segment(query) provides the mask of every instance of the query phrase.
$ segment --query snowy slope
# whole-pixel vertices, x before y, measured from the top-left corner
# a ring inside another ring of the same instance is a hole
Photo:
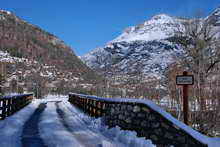
[[[174,17],[169,16],[165,14],[161,14],[153,17],[150,20],[146,21],[142,24],[128,28],[118,37],[114,40],[111,42],[119,42],[124,41],[128,42],[132,41],[141,40],[148,41],[165,39],[174,35],[175,31],[183,29],[182,22],[186,21],[184,20],[178,19]]]
[[[218,7],[213,13],[212,12],[210,16],[209,14],[209,16],[205,18],[205,21],[212,25],[214,27],[212,28],[214,32],[218,32],[214,35],[218,38],[220,38],[220,7]]]
[[[205,20],[212,24],[214,26],[220,26],[220,7],[216,8],[218,9],[215,9],[213,13],[212,12],[210,16],[209,14],[209,16],[205,18]]]
[[[191,20],[187,19],[182,19],[174,17],[169,16],[165,14],[161,14],[155,16],[141,24],[136,26],[129,27],[120,35],[115,39],[106,44],[104,47],[95,49],[89,53],[80,58],[90,67],[101,72],[106,75],[120,74],[142,73],[149,76],[153,75],[157,77],[162,77],[165,71],[169,65],[175,62],[185,56],[185,54],[180,46],[171,40],[171,38],[174,39],[175,32],[180,31],[184,31],[183,25],[187,24]],[[213,30],[220,30],[220,6],[210,15],[204,19],[201,19],[201,22],[208,22],[213,28]],[[219,35],[220,38],[220,32]]]
[[[1,51],[0,52],[0,62],[14,63],[17,62],[24,62],[28,59],[22,58],[12,57],[9,53]]]
[[[82,60],[89,66],[94,69],[98,69],[108,74],[124,74],[141,73],[146,74],[152,76],[160,77],[163,73],[166,68],[178,58],[181,58],[184,54],[183,50],[177,45],[172,43],[167,40],[154,40],[152,41],[146,41],[116,42],[109,44],[103,48],[99,48],[86,55],[82,57]]]
[[[165,14],[161,14],[153,17],[149,20],[139,25],[127,28],[120,36],[110,42],[102,48],[98,48],[80,58],[90,67],[94,69],[103,71],[103,73],[111,75],[115,73],[119,74],[124,73],[129,74],[137,72],[138,73],[142,73],[158,77],[162,75],[167,66],[174,62],[176,58],[181,58],[183,55],[183,50],[177,45],[169,41],[169,38],[173,36],[176,31],[183,30],[183,24],[186,20],[173,17],[169,16]]]

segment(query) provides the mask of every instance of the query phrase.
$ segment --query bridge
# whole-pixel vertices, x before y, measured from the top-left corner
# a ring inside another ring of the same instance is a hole
[[[32,94],[25,94],[21,95],[7,96],[0,98],[0,134],[1,138],[0,145],[2,147],[20,147],[48,147],[52,146],[75,147],[81,146],[88,147],[125,147],[146,146],[150,147],[155,145],[159,147],[166,146],[191,147],[215,147],[220,146],[220,139],[207,137],[194,130],[190,127],[179,121],[174,118],[168,113],[149,100],[109,98],[102,98],[94,96],[71,93],[66,97],[58,96],[51,96],[44,99],[34,99]]]

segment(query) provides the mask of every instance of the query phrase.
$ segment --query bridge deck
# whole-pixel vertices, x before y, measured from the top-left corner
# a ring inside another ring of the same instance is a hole
[[[151,141],[138,138],[134,135],[130,138],[126,137],[126,133],[122,132],[116,133],[119,129],[112,130],[107,133],[104,132],[100,129],[107,129],[99,127],[101,122],[91,121],[91,117],[87,117],[77,109],[70,104],[66,99],[53,99],[51,100],[38,100],[36,101],[17,113],[13,116],[9,117],[5,120],[0,122],[0,127],[1,129],[0,133],[1,139],[0,146],[21,147],[55,147],[53,146],[62,147],[117,147],[138,146],[145,146],[152,147]]]

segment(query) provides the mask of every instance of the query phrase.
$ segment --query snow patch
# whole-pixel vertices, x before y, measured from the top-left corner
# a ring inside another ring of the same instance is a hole
[[[39,123],[39,130],[41,138],[43,139],[45,144],[49,147],[56,147],[54,146],[61,147],[73,147],[78,146],[76,147],[81,147],[80,143],[78,143],[78,141],[74,139],[71,133],[67,132],[65,127],[63,126],[58,117],[58,115],[56,112],[56,110],[55,103],[51,103],[49,102],[47,103],[47,107],[45,110],[42,115],[41,120]]]
[[[73,107],[70,103],[66,101],[66,102],[64,101],[65,106],[74,114],[77,114],[79,118],[83,121],[89,129],[97,133],[97,132],[102,134],[105,137],[113,141],[114,144],[117,144],[117,147],[155,147],[155,145],[153,145],[151,140],[147,140],[143,137],[137,137],[137,136],[136,132],[132,131],[125,131],[120,129],[122,128],[118,127],[112,128],[110,129],[102,123],[102,119],[100,118],[98,119],[92,118],[86,115],[79,110]],[[104,147],[106,146],[103,143]],[[68,122],[71,123],[72,121]]]
[[[24,58],[13,57],[7,52],[0,51],[0,62],[14,63],[17,62],[29,62],[28,59]]]
[[[22,130],[23,126],[25,123],[34,112],[37,107],[38,107],[39,103],[39,101],[38,100],[34,100],[33,102],[24,108],[13,115],[9,117],[8,117],[4,120],[0,121],[0,139],[1,137],[0,146],[3,147],[22,147],[20,137],[22,133]]]
[[[52,95],[47,95],[46,99],[42,99],[41,102],[47,103],[47,107],[42,115],[41,121],[39,125],[40,131],[40,135],[44,140],[44,141],[48,147],[60,146],[71,147],[80,146],[84,146],[76,139],[74,139],[74,135],[78,134],[78,137],[83,134],[85,134],[84,138],[90,136],[92,137],[88,140],[91,146],[97,147],[95,145],[97,143],[103,147],[155,147],[150,140],[146,140],[143,138],[137,137],[135,132],[127,131],[122,130],[118,127],[110,129],[102,123],[101,119],[95,119],[88,116],[83,113],[68,102],[67,96],[63,96],[59,97]],[[63,102],[58,103],[59,107],[66,115],[65,119],[68,124],[69,128],[73,133],[68,132],[61,122],[56,111],[55,102],[59,101]]]
[[[0,10],[0,12],[5,13],[9,15],[13,14],[9,11],[4,10]]]
[[[124,31],[121,35],[112,41],[110,42],[119,42],[124,41],[129,42],[139,40],[148,41],[165,39],[174,35],[175,31],[180,30],[182,30],[183,26],[182,24],[182,20],[169,16],[165,14],[162,14],[152,17],[150,20],[146,21],[142,24],[138,25],[134,27],[130,27]]]

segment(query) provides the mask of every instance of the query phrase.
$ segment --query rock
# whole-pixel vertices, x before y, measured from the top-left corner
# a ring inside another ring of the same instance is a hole
[[[120,123],[120,121],[118,120],[114,120],[114,125],[119,125]]]
[[[157,122],[153,122],[155,123],[152,123],[152,127],[155,128],[157,128],[161,125]]]
[[[131,112],[130,114],[130,118],[133,118],[137,115],[135,113]]]
[[[135,120],[134,122],[133,120],[133,124],[136,126],[139,126],[140,125],[140,121],[139,120]]]
[[[164,136],[165,138],[169,139],[173,139],[174,138],[172,134],[167,132],[166,132]]]
[[[130,112],[127,111],[125,112],[124,113],[125,116],[130,116]]]
[[[145,112],[150,113],[150,110],[148,108],[144,107],[142,107],[142,110]]]
[[[169,126],[166,124],[162,122],[161,125],[163,127],[167,129],[169,129]]]
[[[128,118],[124,121],[127,123],[131,123],[131,119],[129,118]]]
[[[125,119],[124,118],[124,117],[121,113],[118,118],[121,120]]]
[[[162,130],[161,129],[157,129],[154,131],[156,135],[163,135],[162,132]]]
[[[128,111],[132,111],[133,110],[133,106],[129,105],[127,105],[127,109]]]
[[[118,119],[118,115],[112,115],[111,118],[114,119]]]
[[[120,107],[116,107],[114,108],[117,114],[118,113],[120,112]]]
[[[146,117],[144,116],[146,115],[142,113],[138,113],[137,116],[137,117],[142,118]]]
[[[185,137],[183,136],[178,136],[177,139],[179,142],[184,143],[185,143]]]
[[[158,137],[155,135],[151,135],[150,138],[154,141],[158,141]]]
[[[141,122],[141,127],[148,127],[149,125],[147,121],[145,120]]]
[[[157,118],[153,115],[151,115],[147,118],[151,121],[153,121]]]
[[[111,111],[111,115],[113,115],[115,113],[115,109],[113,108],[111,108],[110,113]]]
[[[140,112],[140,110],[141,110],[139,106],[135,106],[133,109],[133,112]]]
[[[122,111],[126,111],[127,110],[127,106],[126,105],[122,105],[121,108]]]

